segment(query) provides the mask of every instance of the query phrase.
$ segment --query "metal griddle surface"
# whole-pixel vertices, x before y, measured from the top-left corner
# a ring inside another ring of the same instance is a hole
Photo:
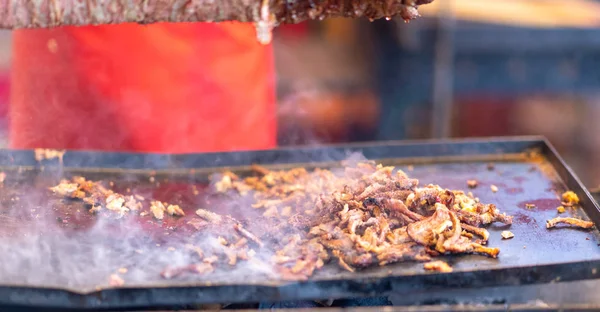
[[[247,165],[262,157],[259,153],[238,153],[228,162],[223,154],[208,156],[188,155],[166,161],[164,157],[150,158],[137,155],[66,152],[63,166],[46,165],[44,170],[25,166],[31,163],[27,152],[7,152],[0,157],[8,177],[0,190],[0,218],[4,222],[0,234],[0,303],[52,307],[101,308],[122,308],[216,302],[265,301],[330,298],[377,295],[405,289],[440,287],[465,287],[553,282],[578,279],[597,278],[600,265],[600,240],[598,230],[557,229],[546,230],[545,221],[557,216],[558,194],[570,188],[581,196],[583,207],[563,213],[591,220],[598,224],[598,210],[586,191],[544,140],[530,139],[483,141],[467,141],[405,145],[391,144],[379,146],[338,148],[335,156],[323,151],[316,153],[326,160],[337,160],[345,157],[341,150],[360,151],[370,159],[379,158],[386,164],[394,164],[425,184],[432,183],[448,188],[467,190],[466,180],[477,179],[480,185],[471,191],[485,203],[494,203],[504,212],[514,216],[513,226],[490,226],[489,246],[498,247],[502,250],[497,260],[475,255],[444,257],[456,270],[450,274],[424,272],[421,263],[402,263],[350,273],[330,264],[303,283],[281,282],[270,276],[268,268],[250,263],[228,271],[221,270],[206,276],[189,275],[183,278],[166,281],[158,274],[166,265],[193,263],[193,257],[182,246],[204,239],[187,224],[198,207],[210,209],[217,205],[206,202],[203,191],[207,174],[221,169],[189,170],[198,167],[198,161],[185,162],[186,157],[204,157],[204,168],[216,156],[221,165]],[[114,182],[115,190],[179,204],[186,210],[186,217],[158,222],[150,216],[127,218],[117,221],[90,215],[81,203],[54,198],[46,189],[61,178],[74,175]],[[114,288],[109,285],[109,276],[123,267],[127,268],[124,288]],[[517,153],[537,148],[544,157],[535,161]],[[275,163],[293,163],[279,153],[279,159],[265,151],[262,158]],[[500,232],[508,229],[514,233],[514,239],[501,240]],[[107,163],[107,159],[129,159],[125,165]],[[241,218],[240,212],[222,207],[222,211]],[[95,159],[99,166],[89,166],[90,159]],[[490,185],[498,186],[498,193],[491,192]],[[527,209],[525,204],[535,204],[535,208]],[[493,160],[494,170],[486,168]],[[302,157],[315,154],[305,151]],[[116,170],[110,166],[130,169]]]

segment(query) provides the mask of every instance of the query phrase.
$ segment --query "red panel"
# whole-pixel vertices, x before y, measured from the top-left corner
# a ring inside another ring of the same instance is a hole
[[[147,26],[131,24],[94,27],[70,27],[48,30],[20,30],[14,32],[11,138],[12,148],[31,148],[35,147],[116,150],[133,150],[151,152],[194,152],[261,149],[274,147],[276,143],[276,114],[272,47],[260,45],[256,39],[253,25],[236,23],[208,24],[155,24]]]
[[[515,101],[511,98],[503,98],[495,96],[484,96],[472,96],[457,100],[455,104],[456,109],[455,116],[455,132],[457,136],[464,137],[474,137],[491,136],[514,135],[515,131],[512,128],[511,116]]]

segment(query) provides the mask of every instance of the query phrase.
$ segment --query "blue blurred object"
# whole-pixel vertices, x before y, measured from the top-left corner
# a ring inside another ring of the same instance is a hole
[[[600,90],[600,31],[593,29],[534,29],[461,22],[456,24],[451,46],[454,52],[453,73],[454,99],[471,94],[515,96],[537,93],[554,94],[563,93],[593,94]],[[414,23],[423,23],[414,28],[412,24],[396,26],[394,22],[378,21],[372,23],[375,48],[377,86],[381,105],[380,125],[377,138],[381,140],[410,139],[407,129],[426,123],[434,122],[438,118],[430,118],[435,112],[424,118],[414,114],[415,108],[431,110],[434,72],[436,68],[434,47],[440,31],[434,23],[423,20]],[[410,27],[411,36],[418,38],[418,46],[403,47],[402,40],[397,40],[397,27]]]

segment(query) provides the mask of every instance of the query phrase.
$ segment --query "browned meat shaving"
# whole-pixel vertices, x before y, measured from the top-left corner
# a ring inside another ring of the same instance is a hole
[[[594,223],[589,221],[585,221],[577,218],[567,217],[557,217],[546,221],[546,227],[548,228],[552,228],[559,224],[566,224],[581,228],[588,229],[594,227]]]
[[[447,263],[443,261],[437,260],[438,261],[434,261],[428,262],[424,264],[424,268],[425,270],[442,272],[444,273],[448,273],[453,271],[452,267]]]
[[[115,287],[123,286],[125,283],[124,281],[119,275],[115,274],[111,274],[109,278],[109,285]]]

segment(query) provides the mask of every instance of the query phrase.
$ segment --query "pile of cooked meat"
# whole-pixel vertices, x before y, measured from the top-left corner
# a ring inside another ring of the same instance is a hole
[[[370,162],[361,162],[345,168],[343,172],[317,169],[312,172],[299,168],[286,171],[270,171],[262,167],[254,166],[255,176],[241,178],[229,171],[216,178],[213,184],[215,192],[252,199],[254,209],[260,209],[266,224],[274,224],[269,235],[278,235],[271,260],[285,279],[305,279],[331,259],[345,269],[350,271],[375,265],[384,265],[401,261],[430,261],[432,257],[447,254],[477,253],[496,257],[500,250],[486,246],[489,233],[481,226],[496,222],[512,224],[512,217],[500,213],[494,205],[481,203],[472,194],[444,189],[436,185],[419,186],[419,181],[408,177],[404,172]],[[426,268],[448,271],[445,266],[427,264]]]
[[[438,255],[476,253],[496,257],[500,250],[486,246],[489,233],[481,226],[496,222],[511,224],[512,218],[502,213],[492,204],[481,203],[470,193],[448,190],[436,185],[420,186],[418,180],[409,178],[403,171],[369,162],[360,162],[336,171],[320,169],[311,171],[301,168],[284,171],[273,171],[257,166],[253,167],[254,175],[243,178],[229,171],[212,178],[211,191],[213,196],[219,196],[222,202],[248,203],[245,208],[261,215],[251,220],[237,220],[230,216],[200,209],[188,223],[205,234],[206,241],[187,248],[198,257],[197,263],[184,267],[166,268],[162,277],[171,278],[185,272],[208,273],[219,267],[235,266],[239,261],[251,260],[259,254],[275,269],[279,278],[290,280],[304,280],[332,260],[349,271],[377,265],[383,265],[403,261],[423,261],[425,269],[448,272],[452,270],[446,263],[431,260]],[[69,181],[65,180],[51,190],[62,196],[80,199],[89,205],[94,213],[105,211],[121,217],[131,212],[144,215],[145,198],[118,194],[81,177],[76,177]],[[152,202],[149,208],[155,218],[161,219],[163,214],[182,216],[181,208],[165,203]]]

